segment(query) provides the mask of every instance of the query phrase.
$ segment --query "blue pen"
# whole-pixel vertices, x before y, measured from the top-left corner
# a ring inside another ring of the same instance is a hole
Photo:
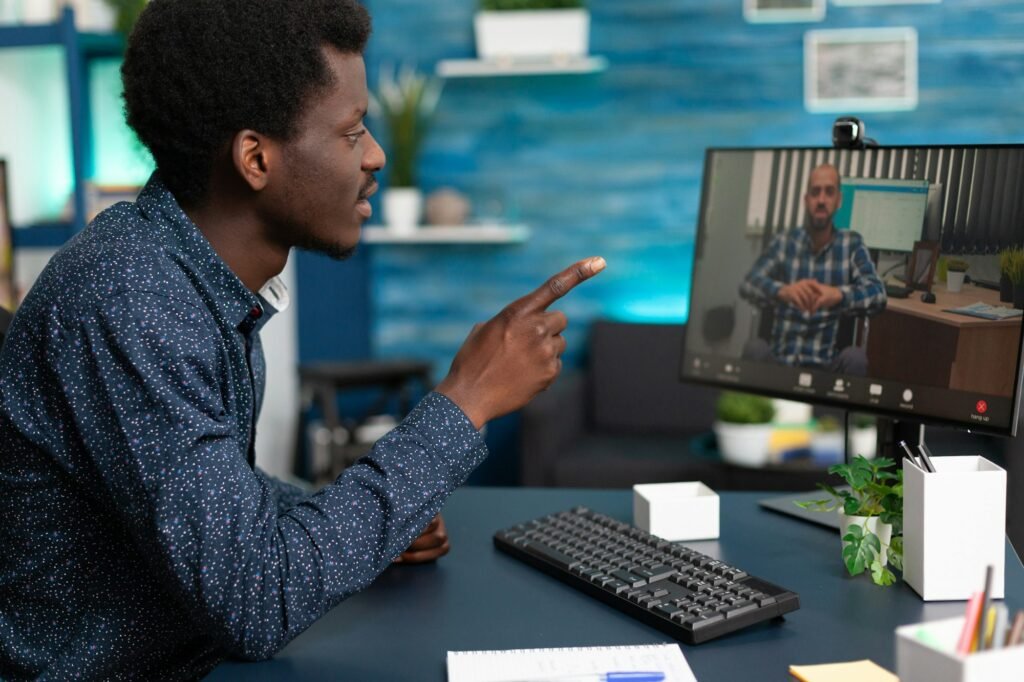
[[[605,673],[583,674],[573,674],[562,676],[546,677],[535,680],[531,678],[530,682],[662,682],[665,678],[665,674],[657,671],[614,671]]]

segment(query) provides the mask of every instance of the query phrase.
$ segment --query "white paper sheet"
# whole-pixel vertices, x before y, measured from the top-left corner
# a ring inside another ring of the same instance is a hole
[[[664,682],[697,682],[679,646],[673,644],[601,647],[587,647],[477,651],[450,651],[447,655],[448,682],[519,682],[557,680],[576,676],[599,675],[611,672],[643,671],[665,673]]]

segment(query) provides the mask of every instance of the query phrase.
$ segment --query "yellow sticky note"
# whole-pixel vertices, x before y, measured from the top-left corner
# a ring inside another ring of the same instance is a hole
[[[790,674],[802,682],[899,682],[898,677],[870,660],[866,660],[828,664],[796,666],[790,666],[789,670]]]

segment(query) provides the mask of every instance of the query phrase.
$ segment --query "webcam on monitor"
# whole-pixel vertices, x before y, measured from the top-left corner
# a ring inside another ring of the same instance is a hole
[[[859,118],[851,116],[837,118],[833,124],[832,134],[833,146],[840,149],[861,149],[878,147],[877,141],[871,138],[866,137],[866,128],[864,124]]]

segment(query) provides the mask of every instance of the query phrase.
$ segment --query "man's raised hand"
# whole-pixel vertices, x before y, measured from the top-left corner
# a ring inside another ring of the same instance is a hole
[[[595,257],[578,262],[547,280],[541,287],[508,305],[497,315],[485,323],[476,325],[456,355],[448,375],[436,389],[458,405],[478,429],[490,420],[521,408],[537,394],[550,386],[561,371],[561,356],[567,344],[561,333],[567,326],[566,316],[559,311],[550,312],[546,309],[580,283],[594,276],[606,266],[603,258]]]

